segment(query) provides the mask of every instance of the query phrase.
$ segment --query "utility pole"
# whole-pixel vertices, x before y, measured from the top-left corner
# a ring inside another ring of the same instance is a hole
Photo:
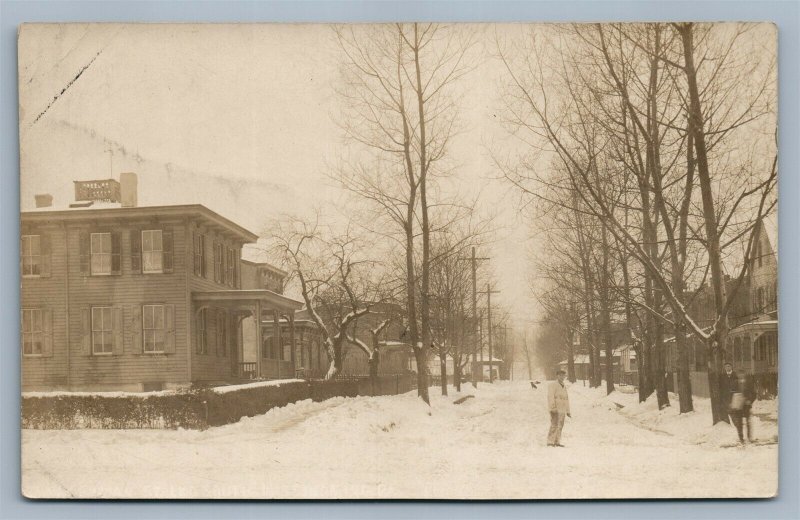
[[[493,383],[494,379],[493,372],[493,343],[492,332],[491,309],[491,294],[501,292],[496,290],[491,290],[491,284],[487,282],[487,288],[485,292],[487,295],[487,328],[489,352],[490,371],[489,378],[489,382]],[[484,350],[481,347],[481,356]],[[481,370],[483,369],[483,364]]]
[[[480,380],[483,381],[484,352],[483,345],[483,312],[481,311],[479,318],[478,327],[479,331],[478,338],[478,345],[480,349],[480,353],[479,357],[480,363]]]
[[[481,347],[481,363],[483,360],[482,346],[478,332],[479,327],[482,322],[482,318],[478,323],[477,300],[477,262],[490,259],[487,257],[476,257],[476,249],[474,245],[471,249],[471,258],[459,258],[459,260],[471,260],[472,282],[472,299],[473,333],[473,344],[472,361],[471,365],[472,369],[472,386],[477,389],[477,378],[475,369],[477,348]],[[481,377],[482,375],[482,363],[481,365]]]

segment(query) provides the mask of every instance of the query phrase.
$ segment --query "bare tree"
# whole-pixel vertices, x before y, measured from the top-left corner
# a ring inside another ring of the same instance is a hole
[[[347,140],[362,146],[365,155],[346,163],[340,174],[342,184],[375,205],[379,212],[400,231],[405,252],[407,325],[418,368],[418,393],[428,403],[427,359],[430,342],[430,301],[429,297],[432,229],[430,209],[434,203],[431,199],[436,175],[446,173],[445,161],[451,139],[456,130],[457,108],[453,87],[473,66],[465,57],[472,43],[470,33],[442,25],[413,23],[363,27],[345,26],[336,28],[336,38],[343,57],[342,62],[343,87],[338,91],[347,106],[340,122]],[[418,276],[415,262],[417,240],[421,241],[421,259]]]
[[[345,343],[350,342],[362,346],[354,340],[352,329],[360,317],[369,314],[373,306],[383,301],[387,293],[385,280],[374,280],[373,273],[381,271],[376,268],[376,263],[363,256],[363,244],[348,231],[338,236],[316,222],[310,223],[288,217],[285,224],[275,223],[270,238],[272,252],[298,281],[300,291],[307,311],[320,332],[330,364],[325,379],[332,379],[342,370]],[[374,332],[376,336],[386,327],[385,323]],[[367,347],[366,351],[371,360],[374,350]]]
[[[703,26],[703,75],[698,75],[692,59],[697,49],[694,24],[649,24],[606,27],[598,25],[573,27],[556,47],[554,64],[512,63],[502,54],[509,75],[512,94],[508,99],[511,126],[550,146],[544,153],[554,158],[566,174],[554,179],[522,168],[506,170],[507,177],[525,192],[533,195],[540,186],[573,193],[579,201],[574,206],[597,220],[609,238],[600,243],[615,246],[625,259],[634,258],[644,273],[643,299],[632,299],[646,313],[645,342],[652,345],[639,360],[650,365],[660,406],[669,404],[663,382],[664,367],[663,328],[669,325],[679,335],[682,411],[691,410],[683,327],[706,342],[710,355],[708,376],[711,389],[713,422],[726,419],[716,384],[727,332],[727,316],[735,295],[747,275],[747,261],[756,228],[774,205],[775,161],[770,166],[739,154],[739,163],[732,168],[729,155],[742,141],[735,135],[747,127],[755,137],[772,119],[773,108],[763,102],[774,80],[770,64],[762,65],[750,48],[739,43],[739,28]],[[709,267],[715,295],[716,318],[710,328],[703,327],[690,314],[684,293],[687,277],[706,274],[697,260],[689,267],[689,243],[699,244]],[[743,257],[730,256],[728,269],[737,271],[730,293],[726,294],[724,248],[742,248]],[[700,214],[695,213],[695,181],[701,189]],[[628,209],[638,207],[638,219]],[[629,271],[624,284],[630,289]],[[634,200],[627,193],[639,193]]]

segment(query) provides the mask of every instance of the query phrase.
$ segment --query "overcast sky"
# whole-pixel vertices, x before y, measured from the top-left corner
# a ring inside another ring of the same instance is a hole
[[[338,56],[330,27],[303,25],[25,25],[19,34],[20,80],[21,210],[33,209],[34,193],[53,193],[56,206],[64,207],[73,200],[72,181],[115,177],[127,170],[139,175],[139,206],[199,203],[262,235],[269,220],[287,213],[302,214],[314,207],[333,207],[341,192],[324,175],[346,145],[334,121],[339,101],[333,88],[338,80]],[[515,200],[497,180],[485,145],[504,137],[497,118],[499,103],[497,88],[502,68],[489,57],[471,74],[461,106],[465,130],[452,146],[459,178],[467,186],[489,183],[481,202],[485,209],[500,211],[498,242],[488,251],[501,291],[492,301],[506,304],[519,322],[531,318],[532,302],[527,289],[526,234],[517,215]]]

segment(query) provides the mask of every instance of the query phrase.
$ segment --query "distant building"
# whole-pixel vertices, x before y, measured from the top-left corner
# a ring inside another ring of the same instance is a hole
[[[612,356],[613,378],[615,383],[637,384],[637,373],[636,355],[635,350],[629,345],[623,345],[615,348]],[[591,375],[591,368],[590,359],[588,354],[579,354],[574,356],[573,361],[576,379],[581,380],[588,380]],[[600,371],[603,377],[605,377],[606,365],[606,353],[604,349],[600,353]],[[564,360],[559,363],[557,368],[568,371],[568,361]]]

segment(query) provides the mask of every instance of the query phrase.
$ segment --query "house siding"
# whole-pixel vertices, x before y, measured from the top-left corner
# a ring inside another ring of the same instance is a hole
[[[57,221],[38,218],[35,222],[27,221],[23,213],[21,233],[47,236],[50,251],[49,276],[22,278],[21,307],[47,310],[51,321],[52,352],[49,356],[21,356],[22,390],[141,390],[148,388],[185,386],[193,382],[229,378],[233,372],[231,350],[236,350],[234,320],[226,356],[216,356],[215,343],[216,323],[212,318],[209,324],[209,355],[194,356],[191,328],[194,324],[191,291],[232,288],[213,281],[213,263],[208,263],[207,279],[194,276],[192,234],[197,228],[196,218],[181,216],[137,218],[113,218]],[[159,229],[172,231],[172,272],[145,274],[133,271],[131,233],[148,229]],[[122,324],[121,347],[111,355],[90,354],[84,340],[84,312],[94,306],[107,306],[119,309]],[[98,231],[119,233],[121,274],[94,276],[81,272],[81,235]],[[148,304],[164,304],[173,309],[174,353],[144,353],[141,341],[140,307]],[[213,242],[222,241],[240,256],[242,243],[207,226],[206,257],[213,262]]]
[[[241,288],[241,267],[238,265],[241,257],[242,243],[232,240],[229,236],[193,223],[189,227],[189,243],[192,254],[189,258],[190,264],[187,268],[189,293],[189,299],[193,291],[208,291]],[[217,354],[217,331],[216,314],[224,309],[220,307],[208,307],[207,316],[207,354],[200,354],[197,349],[197,309],[193,305],[189,323],[192,327],[191,364],[192,380],[198,382],[215,382],[237,376],[238,360],[240,356],[238,334],[234,332],[237,327],[237,319],[231,318],[225,356]],[[223,283],[219,283],[214,280],[214,243],[221,243],[226,248],[233,248],[236,253],[238,276],[234,286]],[[195,275],[193,248],[194,235],[199,233],[205,236],[204,250],[206,267],[205,277]]]
[[[66,254],[67,250],[65,226],[56,222],[33,226],[23,226],[20,233],[47,236],[50,244],[50,277],[26,277],[22,279],[21,308],[47,309],[51,315],[52,355],[45,357],[21,356],[21,378],[23,389],[27,387],[50,387],[60,389],[67,389],[69,382],[69,368],[66,337],[67,323],[67,300],[66,277],[67,265]]]
[[[185,242],[182,230],[184,223],[178,219],[154,222],[128,222],[113,229],[121,233],[122,251],[122,274],[118,276],[87,276],[81,273],[78,262],[71,262],[69,271],[70,283],[70,331],[71,377],[73,386],[96,388],[114,387],[118,385],[133,386],[146,383],[187,384],[187,310],[184,297],[185,283]],[[103,356],[91,355],[84,351],[82,336],[81,310],[96,305],[121,306],[123,318],[123,347],[121,355]],[[140,229],[160,229],[173,231],[173,273],[135,274],[132,269],[130,233]],[[144,304],[174,305],[174,330],[175,352],[168,354],[145,354],[137,338],[138,321],[135,317]],[[78,253],[81,232],[89,232],[98,226],[88,224],[70,227],[68,232],[69,250]]]

